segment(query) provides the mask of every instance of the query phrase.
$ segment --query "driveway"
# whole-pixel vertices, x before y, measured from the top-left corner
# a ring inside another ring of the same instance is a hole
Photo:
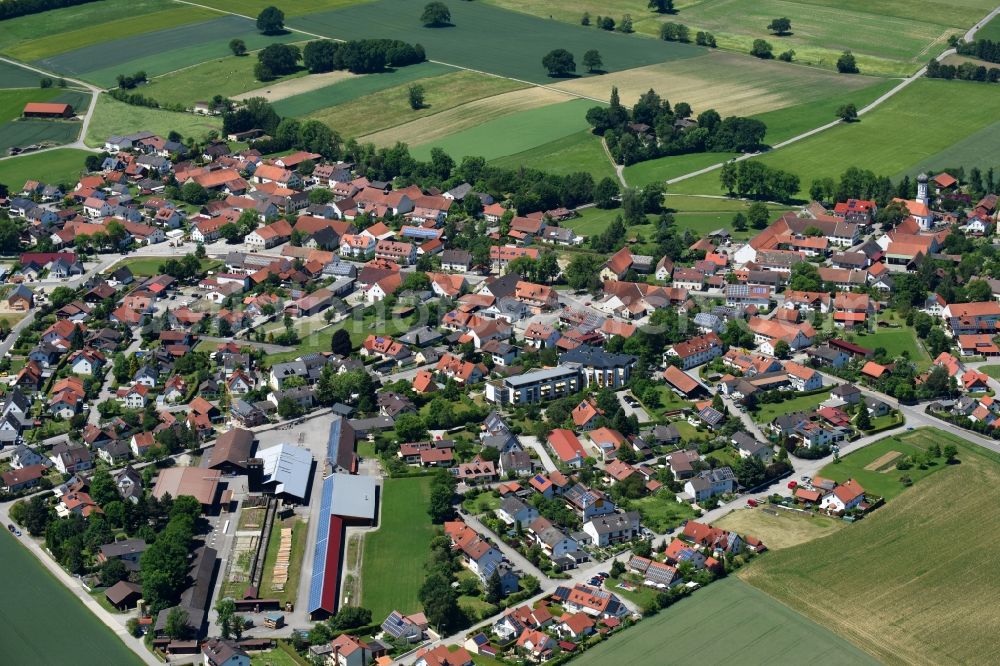
[[[522,445],[533,450],[537,453],[546,472],[558,471],[558,468],[550,456],[545,446],[538,438],[533,436],[522,435],[518,437]]]

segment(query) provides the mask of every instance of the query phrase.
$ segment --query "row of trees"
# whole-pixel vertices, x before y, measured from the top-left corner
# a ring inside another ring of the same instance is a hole
[[[954,45],[958,54],[973,57],[993,63],[1000,63],[1000,41],[994,41],[987,39],[982,39],[969,42],[959,41]]]
[[[331,40],[318,40],[307,43],[304,50],[304,64],[311,74],[339,70],[347,70],[353,73],[370,73],[383,71],[388,67],[401,67],[426,61],[425,49],[419,44],[409,44],[400,40],[386,39],[365,39],[345,42],[335,42]]]
[[[964,62],[957,66],[941,63],[933,58],[927,65],[926,76],[930,78],[939,78],[949,80],[955,79],[993,83],[1000,82],[1000,68],[992,67],[988,68],[971,62]]]
[[[281,76],[293,73],[298,69],[298,63],[302,58],[302,52],[297,45],[290,44],[270,44],[258,53],[258,61],[255,66],[254,71],[255,78],[261,81],[270,81]]]
[[[661,25],[660,34],[660,38],[665,41],[688,43],[691,41],[690,36],[690,29],[685,25],[674,22],[666,22]],[[695,44],[713,48],[717,46],[716,39],[712,33],[704,31],[697,31],[695,37]]]
[[[763,200],[790,201],[800,188],[798,175],[768,166],[758,161],[746,160],[736,163],[731,161],[726,163],[720,171],[720,182],[730,195],[736,194],[740,197]]]
[[[621,104],[617,88],[613,88],[609,106],[597,106],[588,110],[586,117],[595,134],[603,136],[610,152],[617,163],[626,165],[663,156],[710,151],[733,152],[752,152],[760,149],[766,132],[766,124],[756,119],[733,116],[724,119],[713,109],[706,110],[693,119],[690,105],[683,102],[671,106],[668,100],[662,98],[652,89],[641,95],[631,110]]]

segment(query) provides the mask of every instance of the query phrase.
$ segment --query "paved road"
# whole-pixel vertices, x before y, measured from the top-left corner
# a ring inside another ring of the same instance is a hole
[[[519,570],[523,573],[536,577],[540,582],[545,581],[551,583],[558,583],[558,581],[551,579],[521,554],[498,537],[492,539],[497,547],[503,554],[514,566],[514,568]],[[467,524],[481,534],[492,536],[490,530],[475,516],[464,512],[461,517]]]

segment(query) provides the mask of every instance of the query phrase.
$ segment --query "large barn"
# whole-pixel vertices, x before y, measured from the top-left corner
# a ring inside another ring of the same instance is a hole
[[[322,494],[307,611],[314,620],[335,614],[338,607],[345,530],[348,525],[373,525],[377,522],[379,489],[374,477],[335,473],[323,480]]]
[[[26,104],[23,111],[23,117],[28,118],[70,118],[74,116],[74,110],[72,105],[63,103],[47,103],[31,102]]]

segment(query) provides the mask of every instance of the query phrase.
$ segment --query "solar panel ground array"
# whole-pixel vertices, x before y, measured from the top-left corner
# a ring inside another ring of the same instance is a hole
[[[424,44],[428,58],[468,68],[541,83],[552,82],[541,63],[543,57],[554,48],[564,48],[575,55],[578,75],[587,75],[581,61],[585,50],[596,49],[603,55],[605,70],[614,71],[700,55],[705,49],[636,36],[599,31],[509,11],[481,3],[449,3],[454,26],[442,28],[424,28],[419,19],[424,3],[405,0],[380,0],[343,9],[290,18],[285,23],[290,27],[339,39],[392,38]]]

